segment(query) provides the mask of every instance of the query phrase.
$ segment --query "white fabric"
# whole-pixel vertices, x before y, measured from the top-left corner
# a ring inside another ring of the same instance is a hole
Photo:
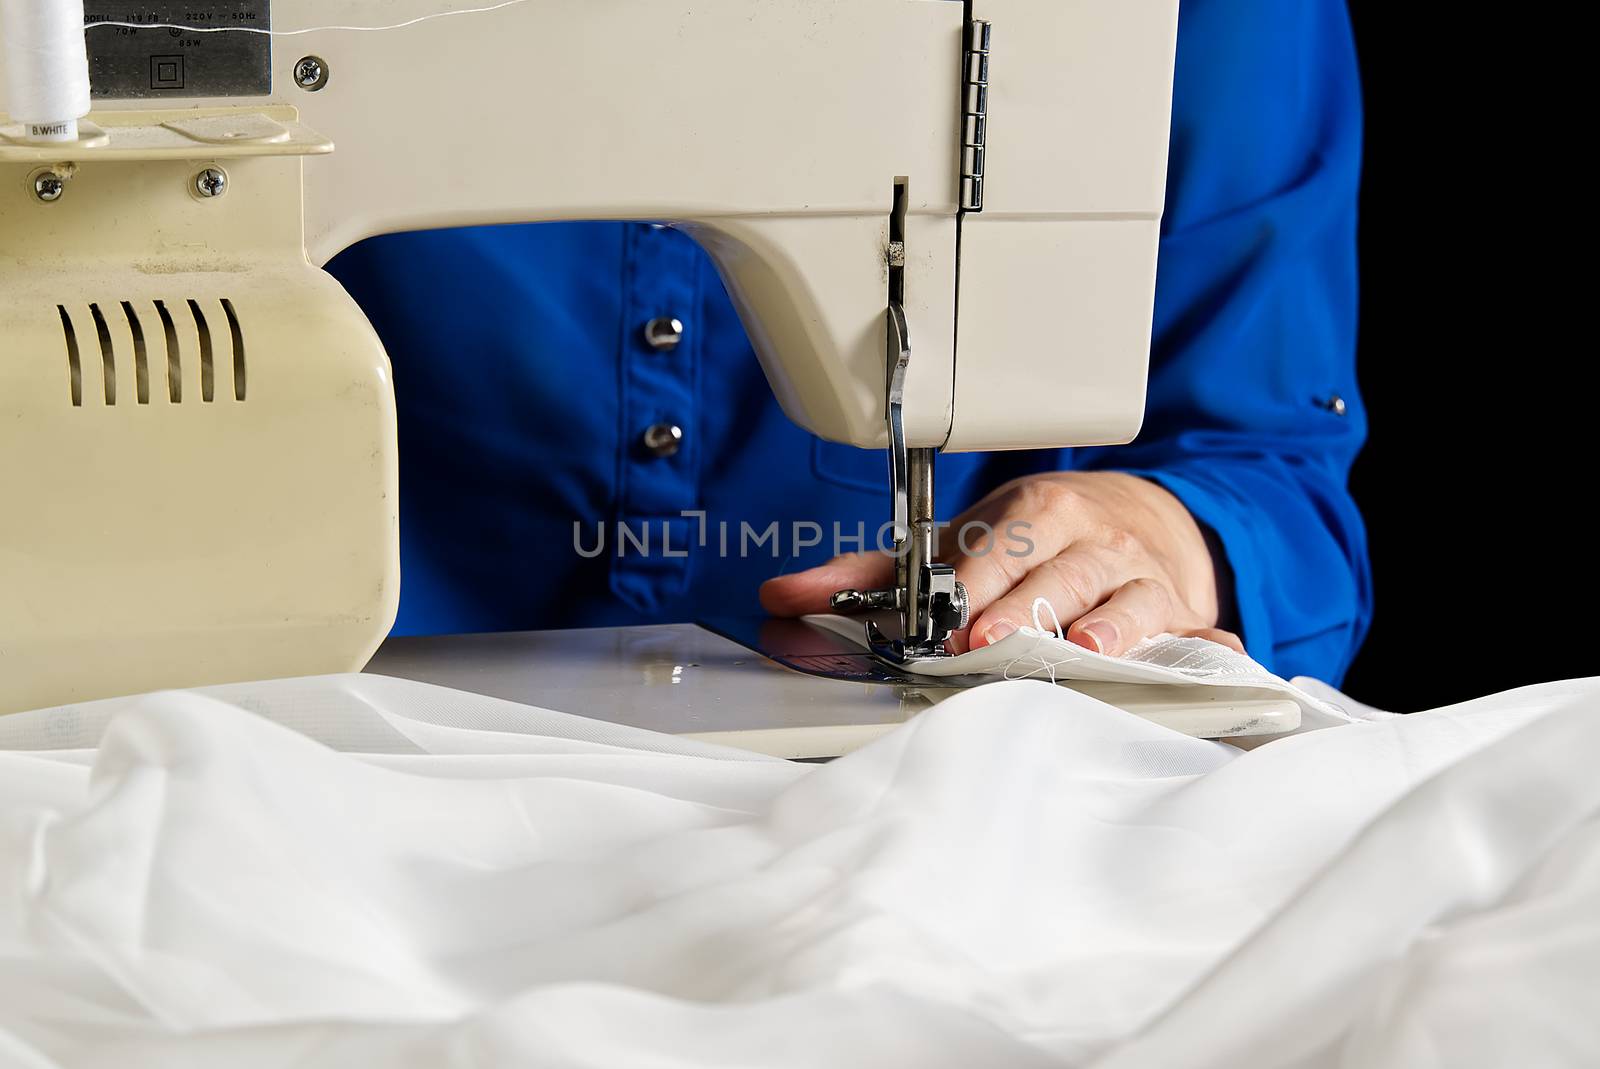
[[[1320,683],[1308,689],[1280,678],[1246,655],[1205,639],[1164,634],[1142,640],[1121,656],[1108,656],[1066,640],[1058,626],[1055,634],[1041,626],[1020,628],[1000,641],[963,654],[907,661],[901,667],[912,674],[957,681],[964,679],[1043,679],[1054,683],[1093,682],[1151,685],[1203,685],[1259,691],[1263,696],[1289,698],[1301,708],[1301,731],[1365,720],[1388,718],[1391,714],[1358,704]],[[804,616],[805,622],[867,648],[864,626],[859,619],[829,613]],[[1040,607],[1050,608],[1043,598],[1035,606],[1035,624],[1039,624]]]
[[[353,674],[214,686],[190,691],[240,708],[284,726],[336,750],[374,754],[484,752],[505,746],[519,752],[554,753],[573,745],[598,744],[629,749],[750,761],[775,760],[745,751],[413,681],[368,674]],[[144,697],[121,697],[0,717],[0,750],[86,750],[97,746],[114,717],[146,704]]]
[[[243,707],[277,708],[273,683],[217,695],[169,694],[122,702],[89,750],[0,751],[0,1066],[454,1066],[673,1067],[850,1066],[1353,1067],[1596,1066],[1600,1057],[1600,679],[1542,686],[1439,711],[1286,737],[1248,753],[1171,733],[1068,690],[1033,681],[995,683],[960,694],[860,752],[823,767],[699,755],[559,736],[561,718],[530,711],[546,735],[517,732],[504,702],[339,679],[294,682],[299,719],[327,734],[354,692],[414,749],[373,755],[343,754]],[[396,710],[436,709],[430,723]]]

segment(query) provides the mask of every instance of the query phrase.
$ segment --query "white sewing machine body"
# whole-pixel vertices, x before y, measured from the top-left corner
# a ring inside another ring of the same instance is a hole
[[[685,227],[716,259],[783,410],[819,436],[868,448],[886,445],[887,302],[902,306],[912,354],[904,376],[904,441],[914,451],[1076,446],[1130,441],[1142,418],[1176,32],[1176,0],[995,0],[705,1],[688,10],[643,0],[521,5],[377,32],[323,30],[222,52],[217,37],[148,28],[90,40],[98,68],[94,110],[74,141],[38,144],[0,120],[0,346],[0,712],[160,688],[360,669],[386,637],[398,602],[398,461],[388,360],[362,313],[319,265],[365,236],[410,229],[541,220],[654,219]],[[372,6],[355,0],[227,0],[186,5],[172,17],[220,22],[269,11],[273,28],[371,22]],[[382,7],[385,24],[464,6],[399,0]],[[969,36],[983,22],[994,28],[993,66]],[[473,353],[438,353],[473,374]]]

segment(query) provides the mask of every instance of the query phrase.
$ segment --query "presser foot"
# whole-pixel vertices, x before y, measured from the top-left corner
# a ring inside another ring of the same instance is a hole
[[[901,590],[860,591],[851,589],[836,592],[830,600],[835,612],[848,615],[876,611],[899,611],[906,639],[892,639],[886,636],[873,620],[865,623],[868,646],[881,658],[897,665],[914,660],[949,656],[945,644],[950,634],[968,624],[968,599],[965,586],[954,578],[954,569],[948,564],[922,565],[918,611],[914,615],[904,610],[909,600]]]

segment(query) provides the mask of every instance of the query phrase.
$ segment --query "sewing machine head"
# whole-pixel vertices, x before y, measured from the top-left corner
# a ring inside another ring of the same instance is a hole
[[[932,452],[1069,446],[1129,441],[1141,422],[1169,112],[1177,0],[1125,5],[1072,0],[703,1],[689,10],[648,1],[519,4],[434,18],[459,4],[346,0],[207,0],[148,9],[141,19],[209,30],[101,26],[89,32],[93,114],[0,118],[0,500],[0,712],[147,688],[359,669],[388,631],[398,601],[395,425],[386,356],[358,308],[317,264],[377,232],[486,223],[598,218],[666,220],[689,231],[716,259],[781,406],[800,425],[831,440],[891,449],[894,516],[905,552],[894,591],[841,594],[839,607],[893,607],[905,623],[893,655],[930,654],[963,618],[962,594],[931,554]],[[12,100],[34,102],[35,53],[12,45],[36,28],[8,18],[3,52]],[[415,20],[384,32],[323,30],[277,39],[253,31]],[[473,353],[443,354],[471,375]],[[76,6],[36,0],[7,10]]]

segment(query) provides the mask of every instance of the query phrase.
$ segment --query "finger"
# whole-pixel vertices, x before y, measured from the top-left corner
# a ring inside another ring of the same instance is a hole
[[[1048,601],[1061,621],[1076,620],[1108,597],[1127,576],[1114,556],[1100,546],[1084,546],[1069,549],[1044,561],[1027,573],[1016,586],[995,601],[971,624],[969,640],[971,648],[980,648],[998,641],[1023,626],[1033,626],[1033,605],[1040,597]]]
[[[940,558],[954,565],[957,579],[965,585],[973,620],[1010,591],[1034,568],[1064,551],[1084,533],[1083,507],[1073,492],[1050,483],[1022,484],[1006,494],[987,499],[957,518],[939,537]]]
[[[985,618],[985,611],[1022,581],[1041,558],[1018,554],[1010,556],[1006,549],[998,545],[983,556],[951,556],[957,581],[964,585],[968,601],[969,626],[952,634],[948,643],[953,653],[960,654],[974,647],[972,636]],[[1032,621],[1030,612],[1024,621]]]
[[[1120,656],[1141,639],[1167,631],[1174,617],[1175,601],[1165,584],[1153,579],[1139,578],[1125,583],[1103,604],[1082,615],[1067,630],[1068,640],[1109,656]]]
[[[969,615],[974,624],[951,635],[949,647],[958,654],[988,643],[973,637],[1006,620],[988,641],[996,641],[1019,626],[1032,623],[1031,600],[1018,612],[988,613],[995,603],[1018,587],[1033,569],[1056,558],[1089,532],[1088,507],[1078,492],[1048,479],[1015,483],[1008,491],[990,496],[957,519],[941,543],[941,559],[952,563],[968,597]]]
[[[839,590],[852,588],[867,591],[887,588],[894,579],[894,557],[875,551],[842,555],[811,569],[767,580],[760,588],[759,597],[764,610],[772,616],[790,617],[830,611],[830,597]]]
[[[1181,637],[1192,637],[1204,639],[1227,647],[1241,654],[1247,653],[1241,638],[1232,632],[1215,628],[1205,628],[1181,632]]]

